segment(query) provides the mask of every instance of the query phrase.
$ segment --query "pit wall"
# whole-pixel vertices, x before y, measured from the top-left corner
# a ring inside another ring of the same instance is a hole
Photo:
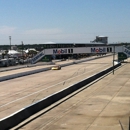
[[[20,77],[29,75],[42,72],[45,71],[47,71],[51,69],[51,67],[46,67],[48,68],[43,68],[35,70],[28,71],[15,74],[13,74],[5,76],[0,77],[0,82],[7,80],[8,80]],[[109,56],[111,55],[106,55],[106,56],[93,58],[89,59],[87,59],[89,58],[80,60],[69,62],[71,63],[68,63],[60,65],[62,67],[69,66],[70,65],[77,64],[83,62],[92,60],[105,57],[108,56]],[[33,66],[29,66],[27,67],[31,67]],[[19,70],[21,68],[20,66]],[[15,69],[10,69],[13,70]],[[18,69],[17,67],[16,69]]]
[[[92,82],[97,79],[112,71],[114,69],[122,65],[120,64],[122,63],[120,63],[116,64],[116,65],[106,69],[96,74],[81,81],[60,91],[53,94],[33,104],[14,113],[7,117],[4,117],[6,118],[0,120],[0,129],[2,130],[6,130],[14,127],[20,123],[34,114],[47,107],[51,105],[56,102],[72,93],[77,90]]]

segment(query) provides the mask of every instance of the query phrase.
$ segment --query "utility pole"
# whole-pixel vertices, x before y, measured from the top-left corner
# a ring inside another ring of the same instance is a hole
[[[115,44],[113,47],[113,76],[114,74],[114,68],[115,56]]]
[[[11,36],[9,36],[10,44],[10,51],[11,49]]]
[[[24,59],[23,48],[23,41],[21,41],[22,45],[22,59]]]

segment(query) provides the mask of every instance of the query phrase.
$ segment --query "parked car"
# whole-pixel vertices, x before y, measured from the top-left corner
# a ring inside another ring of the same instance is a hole
[[[9,60],[7,59],[1,59],[0,62],[0,67],[8,67],[9,65]]]

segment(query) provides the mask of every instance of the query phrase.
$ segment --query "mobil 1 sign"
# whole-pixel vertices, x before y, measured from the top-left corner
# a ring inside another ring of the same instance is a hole
[[[127,59],[127,55],[126,54],[122,52],[118,52],[118,61],[122,61],[126,59]]]
[[[97,48],[93,47],[92,49],[91,47],[91,53],[106,53],[106,48],[105,47],[101,47]]]

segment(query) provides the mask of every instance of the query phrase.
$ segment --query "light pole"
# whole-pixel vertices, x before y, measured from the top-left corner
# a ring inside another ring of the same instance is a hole
[[[114,74],[114,68],[115,56],[115,44],[113,47],[113,76]]]
[[[21,41],[22,45],[22,59],[24,59],[23,48],[23,41]]]
[[[10,51],[11,49],[11,36],[9,36],[10,44]]]

